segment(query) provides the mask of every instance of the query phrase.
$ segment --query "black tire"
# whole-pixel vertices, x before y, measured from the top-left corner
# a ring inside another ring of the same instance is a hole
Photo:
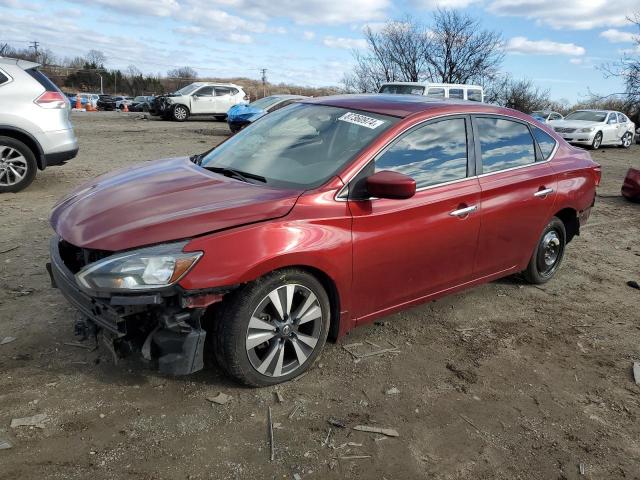
[[[590,149],[595,150],[599,149],[601,147],[602,143],[603,135],[601,131],[597,132],[591,145],[590,144]]]
[[[214,117],[216,121],[226,121],[227,116],[225,115],[216,115]]]
[[[175,121],[182,122],[186,120],[189,116],[189,111],[187,107],[180,104],[178,104],[172,107],[171,114],[171,118]]]
[[[229,128],[232,134],[234,134],[240,131],[240,128],[236,126],[229,125]]]
[[[17,192],[23,190],[31,184],[36,176],[37,164],[35,156],[32,150],[22,142],[11,137],[0,136],[0,193]],[[10,149],[20,155],[25,161],[20,163],[25,166],[26,170],[21,180],[14,182],[10,179],[16,180],[12,172],[3,173],[8,166],[8,162],[13,158],[15,162],[16,153],[10,154]]]
[[[633,143],[633,136],[631,132],[627,132],[622,136],[621,140],[621,144],[620,147],[626,149],[630,148],[632,143]]]
[[[524,278],[531,284],[544,284],[554,277],[562,262],[564,255],[567,235],[564,223],[558,217],[553,217],[543,231],[533,253],[526,270],[523,273]],[[554,255],[548,256],[551,252],[546,248],[550,239],[558,239],[557,252],[555,258],[551,264],[548,263]]]
[[[217,364],[231,377],[242,384],[259,387],[273,385],[291,380],[310,368],[318,358],[326,341],[330,323],[330,304],[328,296],[320,282],[312,275],[304,271],[296,269],[283,269],[266,275],[234,292],[225,300],[214,321],[212,344]],[[288,374],[279,376],[265,375],[256,369],[249,358],[250,354],[247,348],[247,338],[250,320],[272,291],[285,285],[295,285],[302,286],[314,294],[321,310],[321,316],[318,321],[319,333],[315,346],[304,362]]]

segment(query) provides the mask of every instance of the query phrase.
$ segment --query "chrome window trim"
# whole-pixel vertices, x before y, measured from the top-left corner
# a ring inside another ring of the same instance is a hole
[[[396,140],[406,133],[427,123],[438,119],[463,115],[467,116],[482,115],[512,119],[526,124],[531,128],[540,128],[533,123],[511,115],[501,114],[493,114],[485,112],[466,112],[464,113],[448,113],[429,118],[410,127],[399,135],[395,137],[381,147],[372,157],[370,161],[375,159],[380,153],[386,149]],[[471,176],[451,181],[423,187],[416,190],[415,193],[472,179],[476,179],[514,170],[531,167],[537,165],[551,162],[555,156],[559,147],[559,142],[554,138],[555,144],[554,148],[547,159],[528,164],[501,170]],[[349,184],[370,162],[366,162],[360,169],[353,174],[349,180],[341,180],[345,183],[334,196],[334,200],[340,202],[348,202],[348,190]],[[367,199],[357,199],[352,201],[366,201],[377,200],[377,198],[371,198]],[[532,134],[532,139],[537,143],[535,138]],[[553,129],[550,129],[556,133]]]

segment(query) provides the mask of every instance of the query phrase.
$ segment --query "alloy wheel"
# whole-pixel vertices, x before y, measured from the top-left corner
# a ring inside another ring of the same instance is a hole
[[[622,138],[622,145],[624,148],[628,148],[630,147],[632,142],[632,138],[631,134],[627,132]]]
[[[185,108],[179,106],[174,108],[174,115],[177,120],[182,120],[186,119],[187,114]]]
[[[593,149],[597,149],[601,146],[602,140],[602,135],[601,133],[597,133],[594,139],[593,144]]]
[[[15,148],[5,145],[0,145],[0,186],[9,186],[16,185],[24,179],[28,170],[28,164],[26,158]]]
[[[278,287],[265,296],[255,309],[248,325],[245,342],[247,354],[251,364],[256,371],[264,376],[277,377],[288,375],[302,367],[313,353],[320,339],[324,314],[319,300],[309,288],[298,284],[287,284]]]

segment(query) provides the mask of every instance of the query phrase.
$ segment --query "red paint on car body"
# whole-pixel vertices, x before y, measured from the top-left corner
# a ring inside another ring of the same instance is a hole
[[[622,186],[621,192],[624,197],[628,199],[636,202],[640,202],[640,170],[632,168],[630,168],[627,173]]]

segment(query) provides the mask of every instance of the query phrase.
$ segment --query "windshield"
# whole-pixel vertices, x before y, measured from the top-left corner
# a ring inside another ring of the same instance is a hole
[[[175,92],[176,95],[187,95],[189,94],[201,86],[203,86],[200,84],[194,83],[183,87]]]
[[[607,112],[603,111],[577,111],[571,113],[565,117],[565,120],[579,120],[597,122],[604,122],[607,116]]]
[[[381,88],[379,93],[396,94],[406,94],[423,95],[425,89],[423,86],[409,85],[395,85],[391,84],[389,85],[383,85]]]
[[[257,109],[261,109],[265,110],[279,102],[283,100],[283,97],[269,96],[270,97],[265,97],[255,101],[248,105]]]
[[[321,105],[307,104],[292,104],[266,116],[238,133],[210,152],[202,159],[201,165],[206,168],[230,168],[254,176],[264,177],[267,185],[280,188],[313,188],[319,186],[335,175],[363,149],[398,120],[393,117]]]

